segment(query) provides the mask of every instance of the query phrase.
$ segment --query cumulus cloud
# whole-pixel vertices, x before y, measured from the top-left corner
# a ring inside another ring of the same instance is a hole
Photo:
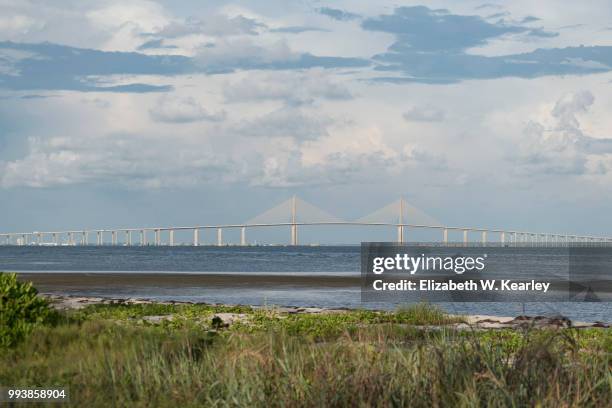
[[[224,88],[225,99],[230,102],[249,102],[267,100],[281,100],[288,104],[297,105],[311,103],[318,99],[339,100],[347,100],[353,97],[346,85],[320,69],[313,69],[306,72],[280,72],[273,75],[268,73],[253,74],[246,78],[227,84]]]
[[[215,142],[206,137],[210,129],[191,136],[178,132],[170,138],[159,131],[136,133],[116,133],[69,134],[44,138],[29,138],[28,153],[22,158],[0,162],[0,186],[4,188],[23,186],[38,188],[80,184],[86,184],[91,186],[109,184],[145,189],[172,188],[187,188],[212,183],[237,183],[278,188],[318,185],[330,185],[356,182],[372,182],[419,160],[418,155],[403,149],[396,150],[390,147],[379,130],[355,126],[345,129],[334,128],[329,120],[317,118],[295,109],[286,109],[243,122],[228,130],[222,126],[214,128]]]
[[[260,175],[252,180],[251,185],[278,188],[290,188],[321,185],[340,185],[352,183],[358,181],[362,183],[370,183],[382,176],[386,175],[389,169],[394,163],[389,161],[380,151],[358,154],[352,154],[348,152],[333,152],[324,156],[322,163],[318,165],[309,165],[305,164],[299,151],[295,151],[285,155],[265,158]]]
[[[162,26],[168,22],[167,14],[161,5],[153,1],[141,0],[137,0],[128,2],[116,1],[109,2],[103,6],[87,12],[86,16],[92,24],[108,30],[114,30],[126,24],[133,24],[143,31],[153,30],[156,27]]]
[[[202,47],[199,50],[196,57],[196,61],[201,65],[209,68],[216,67],[221,71],[228,69],[238,68],[246,68],[252,66],[262,66],[287,61],[297,61],[301,55],[292,51],[285,40],[279,40],[265,46],[246,38],[231,39],[223,38],[211,45]]]
[[[402,115],[404,119],[408,121],[425,122],[439,122],[444,120],[446,115],[445,111],[431,106],[414,106],[409,109]]]
[[[0,16],[0,35],[4,38],[18,38],[25,35],[33,29],[40,28],[42,24],[41,22],[27,15],[12,14],[12,15]]]
[[[576,116],[577,114],[587,112],[590,107],[594,103],[595,99],[593,95],[590,91],[584,90],[574,93],[568,93],[556,102],[555,106],[551,112],[552,116],[558,119],[557,129],[561,131],[568,131],[572,133],[577,133],[581,134],[580,129],[580,124]]]
[[[290,145],[262,159],[263,166],[251,183],[254,185],[281,188],[318,185],[339,185],[357,182],[362,183],[370,183],[395,173],[414,162],[404,154],[403,149],[395,150],[385,142],[384,136],[378,128],[369,126],[365,128],[351,127],[342,130],[336,129],[324,136],[301,145]]]
[[[225,119],[226,113],[222,111],[211,113],[207,110],[193,97],[179,98],[165,95],[160,98],[155,105],[149,112],[152,119],[159,122],[182,123],[201,121],[203,120],[217,122]]]
[[[293,50],[285,39],[271,39],[257,41],[253,38],[243,37],[224,37],[198,48],[193,60],[198,69],[211,73],[225,73],[237,70],[293,70],[315,68],[333,68],[362,67],[370,65],[370,62],[359,58],[331,57],[316,56],[308,53],[303,53]]]
[[[168,144],[167,139],[133,134],[113,134],[102,137],[53,137],[46,139],[30,138],[28,155],[18,160],[0,163],[0,185],[5,188],[17,186],[44,187],[87,183],[92,184],[112,183],[138,188],[187,187],[215,180],[231,180],[233,168],[231,158],[220,154],[213,154],[195,141],[183,140],[179,143]]]
[[[307,112],[303,109],[292,107],[285,107],[252,119],[243,121],[234,127],[234,131],[238,134],[251,137],[274,138],[290,138],[297,141],[314,140],[328,134],[327,127],[332,124],[332,120],[326,117],[316,116]]]
[[[585,90],[564,95],[555,104],[545,121],[532,120],[526,125],[519,149],[519,155],[515,158],[521,165],[520,171],[524,171],[547,175],[554,174],[564,174],[581,175],[591,173],[600,173],[608,171],[602,165],[601,157],[612,153],[612,138],[600,137],[596,138],[584,133],[578,118],[581,113],[586,113],[593,104],[595,99],[591,92]]]
[[[112,1],[85,13],[85,15],[91,26],[99,32],[105,34],[105,39],[101,46],[103,50],[124,51],[131,51],[137,49],[141,41],[141,35],[163,25],[167,24],[169,20],[169,16],[161,5],[157,2],[145,0],[137,0],[129,2]]]

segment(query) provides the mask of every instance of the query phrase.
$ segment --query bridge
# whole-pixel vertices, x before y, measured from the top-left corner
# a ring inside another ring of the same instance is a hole
[[[288,245],[299,245],[298,233],[300,228],[306,226],[325,226],[337,228],[355,226],[385,228],[394,228],[397,232],[397,243],[407,242],[409,230],[430,230],[439,231],[439,241],[446,244],[454,241],[449,240],[449,232],[459,232],[462,239],[455,243],[466,245],[476,243],[486,244],[495,243],[506,245],[538,244],[543,245],[567,245],[575,243],[586,245],[612,244],[612,237],[590,236],[560,233],[524,231],[468,226],[452,226],[443,224],[419,209],[410,205],[402,198],[364,217],[351,221],[339,219],[303,200],[294,196],[289,199],[246,222],[233,224],[180,226],[166,226],[127,228],[83,229],[60,231],[9,232],[0,234],[0,246],[18,245],[63,246],[90,245],[101,246],[105,245],[174,246],[179,244],[175,239],[175,233],[188,230],[193,236],[187,244],[194,246],[202,245],[201,234],[209,230],[216,235],[216,245],[250,245],[247,240],[247,231],[266,228],[287,228],[289,232]],[[224,241],[223,235],[226,230],[239,230],[240,234],[239,242],[232,243]]]

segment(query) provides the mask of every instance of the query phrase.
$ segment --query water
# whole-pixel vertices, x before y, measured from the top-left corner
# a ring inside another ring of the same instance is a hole
[[[391,302],[379,303],[361,303],[359,282],[360,250],[359,246],[309,247],[31,247],[0,247],[0,271],[29,272],[42,292],[91,296],[140,297],[163,300],[190,301],[239,304],[394,309],[400,305]],[[524,313],[532,315],[563,315],[575,320],[612,322],[612,303],[441,303],[442,307],[452,313],[514,316]]]

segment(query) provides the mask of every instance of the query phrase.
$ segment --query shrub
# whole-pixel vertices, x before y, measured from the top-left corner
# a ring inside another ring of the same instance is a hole
[[[49,307],[47,300],[37,296],[38,291],[33,287],[31,282],[19,282],[15,273],[8,273],[0,272],[0,348],[10,347],[16,344],[21,340],[38,324],[49,323],[56,320],[58,315],[53,309]]]
[[[454,316],[446,314],[439,306],[426,303],[418,303],[412,305],[400,307],[393,316],[396,322],[400,323],[416,325],[440,325],[457,323],[461,323],[466,320],[460,316]]]

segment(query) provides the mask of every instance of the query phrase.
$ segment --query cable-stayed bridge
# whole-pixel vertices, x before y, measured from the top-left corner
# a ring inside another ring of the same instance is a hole
[[[307,226],[341,228],[355,226],[378,228],[393,228],[397,230],[396,240],[400,243],[408,241],[410,231],[419,230],[437,231],[440,242],[446,243],[455,242],[466,244],[476,242],[484,244],[495,242],[504,245],[532,244],[559,245],[574,243],[593,244],[612,243],[612,237],[590,236],[559,233],[525,231],[467,226],[454,226],[446,225],[419,209],[411,205],[401,198],[357,220],[343,220],[297,197],[293,197],[243,223],[215,225],[169,226],[125,228],[84,229],[60,231],[9,232],[0,234],[0,245],[35,245],[54,246],[95,245],[100,246],[107,245],[174,246],[178,244],[202,245],[201,236],[202,232],[211,231],[216,235],[216,245],[250,245],[247,239],[247,231],[271,228],[288,228],[289,234],[288,245],[299,245],[299,228]],[[225,242],[223,233],[228,230],[239,230],[240,235],[239,242]],[[190,232],[192,238],[187,242],[178,243],[175,239],[175,232]],[[459,232],[462,238],[458,241],[449,241],[449,232]]]

